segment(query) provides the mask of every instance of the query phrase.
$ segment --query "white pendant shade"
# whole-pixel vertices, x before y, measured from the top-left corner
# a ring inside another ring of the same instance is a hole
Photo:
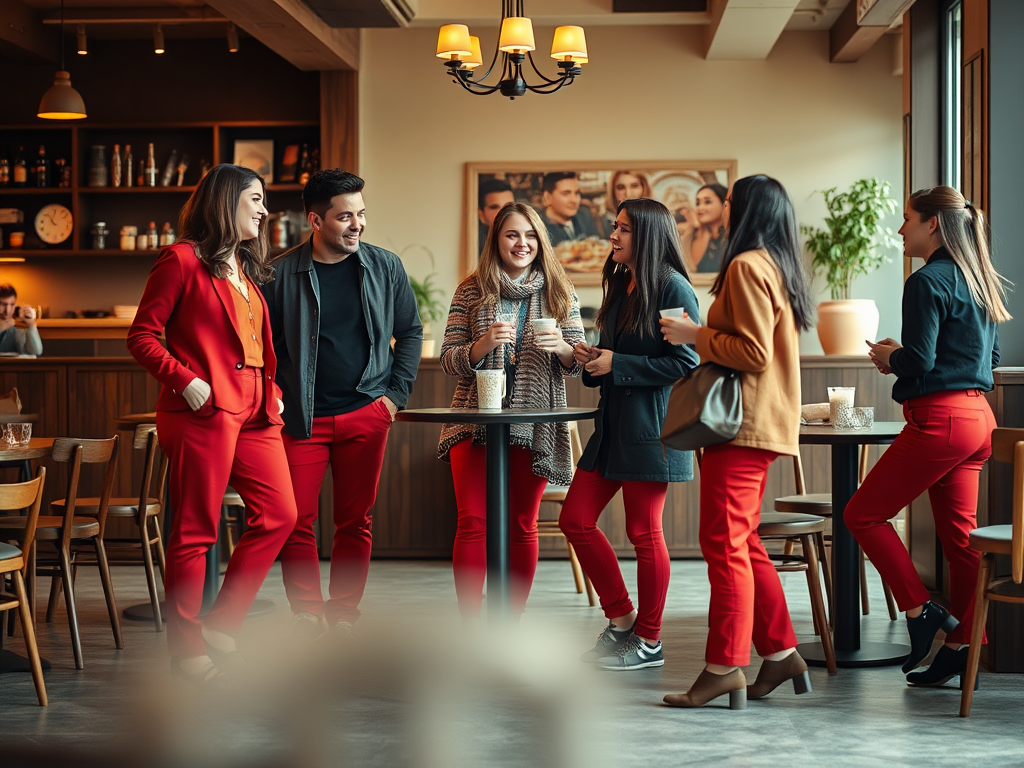
[[[577,61],[588,58],[587,45],[583,28],[579,26],[561,26],[555,29],[551,50],[551,58],[563,60],[567,58]]]
[[[54,84],[42,97],[37,114],[39,118],[62,120],[82,119],[87,117],[84,101],[81,96],[71,85],[69,71],[57,71]]]
[[[460,58],[468,57],[472,54],[471,41],[468,26],[460,24],[448,24],[441,27],[439,31],[436,54],[437,58]]]

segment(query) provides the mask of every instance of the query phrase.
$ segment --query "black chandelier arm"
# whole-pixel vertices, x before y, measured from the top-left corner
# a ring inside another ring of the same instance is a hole
[[[452,75],[452,80],[462,86],[464,90],[475,95],[488,95],[496,92],[501,88],[501,81],[492,86],[488,86],[470,79],[470,73],[453,66],[448,73]]]
[[[554,85],[539,85],[535,86],[527,84],[526,87],[528,91],[540,94],[548,94],[553,93],[559,90],[563,87],[572,84],[576,76],[569,74],[563,79],[556,81]]]
[[[549,78],[542,73],[537,67],[532,56],[532,52],[528,52],[527,55],[531,66],[534,72],[543,80],[547,83],[552,84],[558,83],[564,81],[564,76],[553,78]]]

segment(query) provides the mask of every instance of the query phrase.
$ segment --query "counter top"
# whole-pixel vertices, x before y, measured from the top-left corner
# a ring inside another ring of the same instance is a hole
[[[116,328],[131,328],[132,318],[104,317],[106,318],[41,318],[37,320],[37,325],[40,329],[57,328],[78,328],[93,329]]]

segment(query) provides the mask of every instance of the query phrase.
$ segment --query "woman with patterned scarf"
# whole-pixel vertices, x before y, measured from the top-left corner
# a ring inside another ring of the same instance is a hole
[[[545,225],[532,207],[519,203],[509,203],[500,210],[490,229],[477,269],[458,286],[452,301],[440,357],[444,372],[459,377],[452,408],[478,408],[475,372],[480,369],[505,369],[507,387],[506,402],[511,408],[542,409],[566,407],[564,376],[579,376],[581,368],[574,359],[574,347],[585,339],[575,290],[553,253]],[[524,610],[538,560],[537,522],[541,498],[549,482],[567,487],[572,478],[569,430],[565,423],[511,424],[510,479],[510,536],[511,608],[516,616]],[[453,557],[454,578],[460,610],[465,618],[479,617],[486,569],[486,511],[485,428],[469,424],[444,424],[437,455],[451,464],[458,510],[458,522]],[[547,332],[533,332],[532,319],[554,317],[561,328]]]

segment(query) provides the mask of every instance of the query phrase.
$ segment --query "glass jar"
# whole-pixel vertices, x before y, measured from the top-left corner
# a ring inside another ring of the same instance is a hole
[[[88,182],[88,187],[106,187],[109,183],[109,172],[106,157],[106,149],[105,145],[92,145],[91,149]]]
[[[92,248],[95,250],[103,250],[106,246],[105,241],[109,231],[105,222],[96,222],[91,229],[90,232],[92,236]]]

